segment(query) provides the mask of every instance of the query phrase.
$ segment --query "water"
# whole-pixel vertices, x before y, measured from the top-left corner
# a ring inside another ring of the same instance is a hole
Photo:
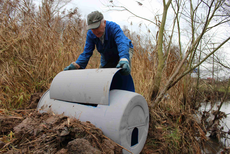
[[[205,144],[206,150],[205,148],[205,153],[221,153],[222,150],[223,152],[223,147],[229,147],[230,145],[230,135],[226,134],[224,138],[223,136],[220,141],[220,142],[217,141],[209,138],[209,139],[206,145]],[[228,102],[224,102],[220,110],[220,111],[225,112],[226,115],[227,113],[227,117],[222,119],[220,123],[223,127],[223,131],[225,132],[229,132],[230,124],[230,101],[226,101]],[[209,103],[203,103],[200,109],[200,111],[209,111],[211,107],[211,104]],[[218,107],[216,106],[220,105],[220,101],[213,106],[213,110],[217,110]],[[212,119],[213,119],[213,117],[209,117]]]

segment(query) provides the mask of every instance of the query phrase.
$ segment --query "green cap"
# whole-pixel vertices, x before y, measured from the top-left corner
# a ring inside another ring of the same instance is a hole
[[[91,29],[95,29],[99,27],[102,19],[103,19],[103,14],[102,13],[98,11],[93,11],[95,12],[90,12],[92,13],[88,14],[87,19],[87,23],[88,25],[87,30]]]

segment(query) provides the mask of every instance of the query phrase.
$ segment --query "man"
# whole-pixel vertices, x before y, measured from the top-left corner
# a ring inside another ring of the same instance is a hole
[[[75,63],[73,62],[63,70],[70,70],[83,68],[84,69],[87,65],[89,60],[92,55],[96,45],[98,51],[101,55],[101,61],[100,68],[122,68],[120,72],[124,75],[129,75],[131,71],[130,67],[130,63],[132,56],[133,50],[133,46],[131,42],[124,34],[122,30],[119,25],[113,22],[104,20],[103,14],[98,11],[94,11],[87,16],[87,22],[88,26],[87,27],[88,31],[87,34],[86,41],[83,53],[79,56]]]

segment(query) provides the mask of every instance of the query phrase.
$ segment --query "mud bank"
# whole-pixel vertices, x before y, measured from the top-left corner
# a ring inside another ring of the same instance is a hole
[[[1,152],[10,153],[34,153],[38,154],[51,153],[56,153],[60,154],[65,153],[93,153],[98,154],[103,153],[120,154],[122,149],[120,146],[111,140],[104,136],[101,130],[97,128],[89,122],[81,122],[76,119],[72,119],[65,116],[48,114],[48,113],[41,114],[35,111],[27,115],[29,116],[19,123],[21,119],[10,122],[6,119],[1,121],[1,125],[2,129],[1,136],[8,133],[12,134],[7,137],[1,137]],[[12,133],[5,131],[8,126],[14,126]],[[11,136],[11,138],[8,137]]]
[[[30,101],[28,102],[29,106],[24,110],[20,110],[8,111],[4,109],[0,109],[0,152],[11,154],[26,153],[44,154],[47,153],[68,154],[79,153],[84,154],[88,153],[97,154],[103,153],[116,154],[120,154],[122,151],[123,147],[122,147],[105,136],[100,129],[97,128],[89,122],[82,122],[76,119],[69,118],[65,116],[61,115],[55,115],[52,113],[44,113],[42,114],[36,111],[37,104],[39,100],[42,95],[41,93],[37,93],[32,95]]]

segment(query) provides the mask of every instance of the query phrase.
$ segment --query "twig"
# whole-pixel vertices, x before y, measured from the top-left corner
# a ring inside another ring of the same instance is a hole
[[[23,117],[15,116],[0,116],[0,119],[25,119]]]
[[[70,122],[70,118],[67,118],[67,126],[69,127]]]
[[[32,141],[28,140],[30,139],[24,138],[28,141],[24,143],[19,144],[21,145],[19,146],[25,146],[30,144],[41,140],[40,138],[36,139]]]
[[[18,111],[18,112],[22,111],[26,111],[37,110],[35,109],[26,109],[24,110],[13,110],[17,112]]]
[[[12,143],[17,139],[13,139],[13,140],[6,144],[0,149],[2,149],[6,147],[10,144]]]

